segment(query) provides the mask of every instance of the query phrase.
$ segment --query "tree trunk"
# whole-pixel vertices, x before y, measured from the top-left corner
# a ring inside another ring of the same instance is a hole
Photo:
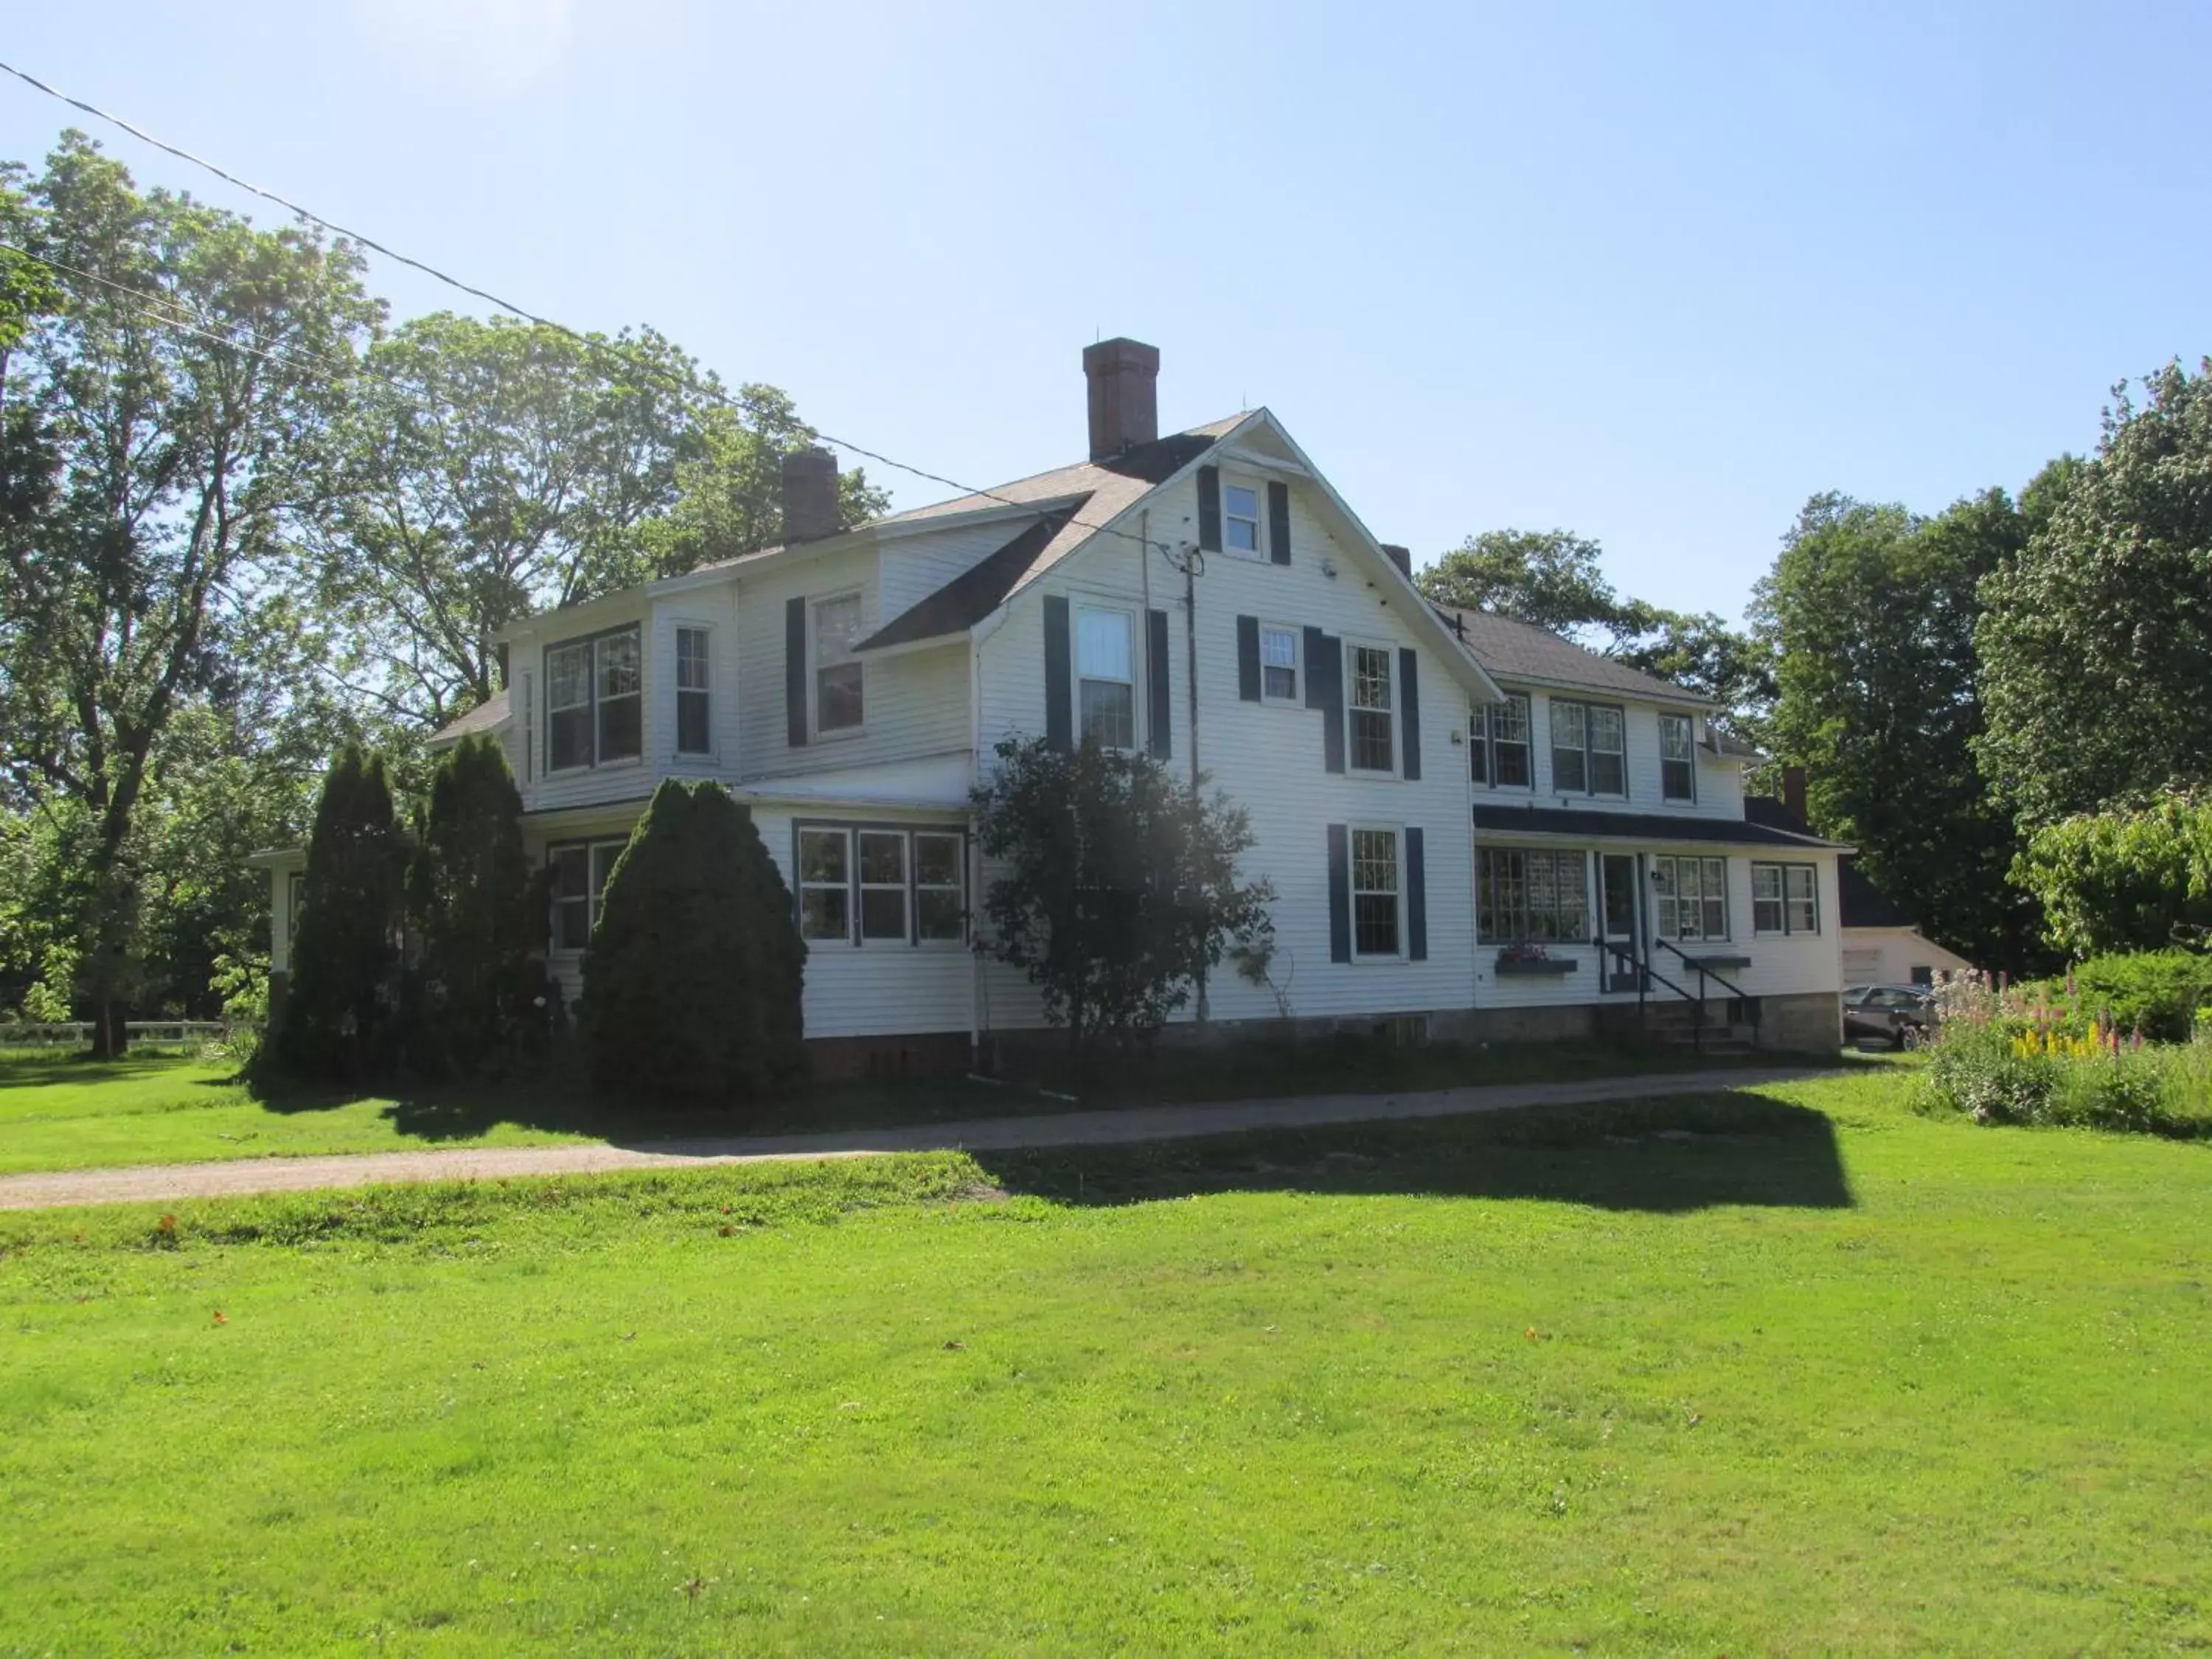
[[[95,1060],[109,1060],[122,1059],[127,1051],[128,1039],[126,1023],[127,1011],[124,1006],[110,999],[103,999],[96,1008],[92,1035],[92,1055]]]

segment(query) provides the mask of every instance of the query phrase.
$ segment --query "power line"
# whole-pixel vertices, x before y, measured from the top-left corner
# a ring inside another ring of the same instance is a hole
[[[191,152],[162,140],[127,120],[65,93],[13,64],[0,60],[0,70],[40,92],[272,204],[325,230],[375,252],[526,321],[555,331],[587,349],[615,356],[690,392],[737,410],[737,400],[720,389],[624,352],[615,343],[594,338],[556,320],[537,313],[323,216],[281,195],[246,180]],[[968,495],[1025,508],[1037,504],[968,485],[809,426],[812,437],[858,456]],[[1158,550],[1173,564],[1178,560],[1175,547],[1115,527],[1071,518],[1068,524]]]

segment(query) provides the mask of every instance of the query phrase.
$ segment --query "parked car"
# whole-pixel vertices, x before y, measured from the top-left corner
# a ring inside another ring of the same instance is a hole
[[[1929,988],[1908,986],[1862,985],[1847,987],[1843,994],[1844,1031],[1846,1042],[1877,1041],[1901,1049],[1917,1047],[1931,1030],[1934,1021],[1933,994]]]

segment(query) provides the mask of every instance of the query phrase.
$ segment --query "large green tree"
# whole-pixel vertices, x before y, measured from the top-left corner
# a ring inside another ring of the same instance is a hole
[[[344,625],[337,669],[350,689],[400,721],[431,728],[493,696],[501,684],[493,634],[535,610],[568,604],[774,541],[780,514],[779,458],[810,441],[787,397],[770,387],[747,386],[725,403],[718,382],[651,328],[582,340],[551,328],[499,316],[487,320],[442,313],[409,320],[373,347],[346,411],[329,435],[327,505],[307,537],[304,568],[317,603]],[[847,481],[847,510],[857,519],[883,503],[857,473]]]
[[[134,826],[157,746],[175,716],[223,676],[234,629],[267,583],[288,528],[322,483],[312,459],[342,396],[354,345],[377,320],[354,250],[295,228],[261,232],[238,217],[165,191],[139,191],[123,167],[70,132],[30,186],[15,234],[61,290],[52,310],[20,319],[21,343],[8,354],[0,429],[12,435],[33,424],[43,478],[24,478],[10,458],[0,611],[0,716],[9,782],[21,802],[71,805],[85,817],[79,927],[82,993],[97,1022],[99,1051],[118,1052],[137,979],[145,872],[132,855]]]
[[[2179,787],[2212,785],[2212,359],[2192,375],[2177,362],[2148,377],[2140,407],[2118,386],[2096,455],[2057,471],[2049,481],[2047,523],[1994,570],[1983,587],[1984,614],[1977,636],[1988,726],[1982,760],[1994,786],[2032,825]]]
[[[1687,614],[1621,596],[1601,571],[1602,548],[1597,541],[1560,529],[1540,532],[1500,530],[1475,534],[1419,571],[1416,581],[1425,596],[1439,606],[1491,611],[1547,629],[1648,673],[1677,683],[1718,704],[1738,734],[1757,740],[1773,690],[1771,663],[1762,645],[1713,613]]]
[[[1982,725],[1974,641],[1979,581],[2026,543],[2030,522],[2002,490],[1964,499],[1933,520],[1831,493],[1808,501],[1770,574],[1756,587],[1753,612],[1758,634],[1773,656],[1777,691],[1770,735],[1779,759],[1807,769],[1808,811],[1816,829],[1859,847],[1865,872],[1934,936],[1985,965],[2024,967],[2037,951],[2034,907],[2006,878],[2019,842],[2009,816],[1992,804],[1974,755]]]
[[[396,814],[389,778],[382,760],[350,744],[339,752],[325,779],[311,836],[285,1004],[276,1034],[276,1052],[289,1072],[299,1077],[357,1079],[374,1073],[390,1061],[399,1010],[399,945],[407,848]]]

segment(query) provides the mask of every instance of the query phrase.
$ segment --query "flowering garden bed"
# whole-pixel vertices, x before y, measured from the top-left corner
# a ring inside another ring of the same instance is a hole
[[[2212,1135],[2212,1024],[2199,1012],[2191,1035],[2180,1042],[2147,1038],[2141,1024],[2124,1027],[2108,1006],[2069,975],[2063,983],[2014,987],[1983,974],[1952,979],[1937,992],[1937,1035],[1930,1046],[1926,1094],[1929,1105],[1966,1115],[1978,1122],[2081,1126],[2186,1138]]]

